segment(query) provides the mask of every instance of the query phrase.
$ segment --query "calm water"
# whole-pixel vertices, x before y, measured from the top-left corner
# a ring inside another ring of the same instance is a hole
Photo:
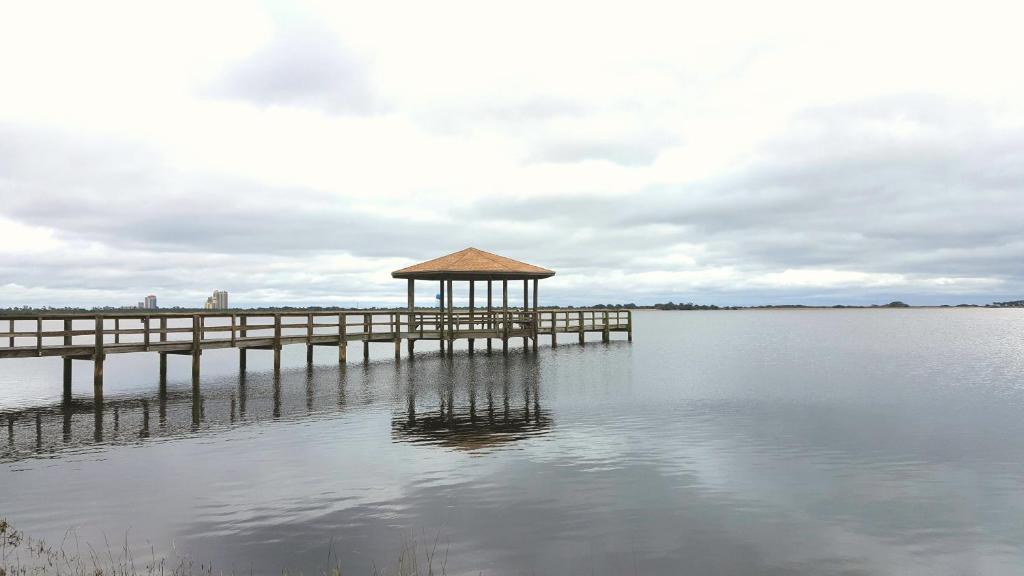
[[[368,574],[373,566],[392,569],[403,546],[440,544],[452,574],[1024,574],[1024,310],[840,310],[636,313],[635,342],[575,344],[573,335],[554,350],[544,344],[538,354],[437,356],[435,343],[421,343],[415,361],[392,362],[392,345],[374,345],[375,360],[338,369],[335,348],[317,348],[316,366],[306,370],[303,346],[285,348],[285,369],[277,380],[269,370],[270,352],[249,352],[249,374],[239,380],[236,351],[204,352],[201,399],[191,395],[188,357],[171,357],[167,395],[158,394],[156,354],[110,356],[106,372],[106,403],[98,413],[91,404],[90,364],[76,364],[75,406],[60,408],[60,360],[0,361],[0,514],[35,535],[58,543],[72,527],[81,541],[128,540],[138,549],[188,557],[236,572],[320,571],[333,548],[347,574]]]

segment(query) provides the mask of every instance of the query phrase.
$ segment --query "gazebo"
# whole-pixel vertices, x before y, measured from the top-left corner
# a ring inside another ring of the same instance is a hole
[[[409,317],[413,318],[415,310],[415,280],[439,281],[439,288],[441,316],[439,329],[443,335],[439,338],[443,351],[446,338],[450,354],[456,337],[456,323],[463,323],[454,314],[453,291],[453,281],[468,281],[469,313],[469,352],[473,352],[474,344],[473,333],[486,334],[488,351],[491,351],[491,337],[502,337],[504,351],[508,350],[508,341],[512,323],[508,311],[508,281],[523,280],[523,311],[530,311],[530,284],[532,280],[533,295],[531,320],[520,319],[514,322],[523,327],[528,326],[523,335],[524,349],[531,337],[535,350],[537,346],[536,329],[536,317],[539,280],[553,276],[554,271],[470,247],[463,250],[392,272],[392,277],[407,279]],[[477,281],[485,281],[487,288],[487,313],[479,319],[475,317],[475,286]],[[501,281],[502,302],[500,322],[495,316],[493,305],[493,281]],[[409,352],[413,350],[412,329],[410,325]],[[478,322],[484,326],[483,331],[475,329]]]

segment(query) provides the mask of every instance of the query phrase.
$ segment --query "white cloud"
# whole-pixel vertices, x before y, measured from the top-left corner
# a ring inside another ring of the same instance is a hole
[[[1015,30],[1024,10],[1016,3],[867,2],[848,7],[811,2],[642,2],[613,7],[582,2],[521,4],[511,10],[466,1],[439,6],[316,2],[299,3],[189,2],[160,6],[125,2],[8,4],[0,8],[0,273],[25,291],[5,291],[0,303],[112,303],[134,293],[161,290],[161,301],[185,301],[218,285],[258,301],[390,300],[390,267],[474,244],[560,270],[547,293],[561,301],[685,299],[729,303],[794,299],[871,301],[891,297],[988,301],[1024,290],[1024,276],[1010,264],[1024,253],[1019,237],[1024,176],[1024,81],[1015,72],[1024,41]],[[106,275],[64,256],[78,250],[108,267]],[[173,281],[152,262],[173,263],[188,281]]]

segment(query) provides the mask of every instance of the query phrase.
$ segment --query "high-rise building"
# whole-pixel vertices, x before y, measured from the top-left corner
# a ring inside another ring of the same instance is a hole
[[[144,302],[144,309],[157,309],[157,300],[156,296],[151,294],[146,296]]]
[[[205,309],[228,309],[228,291],[215,290],[212,296],[208,297],[204,306]]]

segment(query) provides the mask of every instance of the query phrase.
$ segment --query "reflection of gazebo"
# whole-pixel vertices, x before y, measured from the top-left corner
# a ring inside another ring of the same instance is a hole
[[[535,436],[546,434],[552,426],[552,419],[545,413],[536,408],[533,412],[528,406],[497,416],[490,416],[486,413],[473,417],[467,414],[447,415],[443,413],[409,418],[395,418],[392,422],[392,440],[403,442],[432,444],[460,450],[471,451],[490,449]]]
[[[469,338],[469,349],[473,349],[473,335],[477,334],[488,339],[488,351],[491,346],[490,337],[500,337],[503,341],[503,349],[507,351],[508,339],[513,323],[518,324],[522,332],[525,346],[528,338],[532,338],[536,349],[536,316],[539,279],[551,277],[556,273],[550,270],[473,248],[467,249],[392,272],[393,278],[405,278],[408,282],[408,306],[411,318],[414,312],[415,280],[439,280],[440,307],[443,313],[442,330],[447,335],[449,354],[456,336],[457,327],[468,322],[469,330],[459,332]],[[531,317],[511,320],[508,311],[508,284],[510,280],[523,280],[523,312],[530,312],[530,280],[533,288],[533,304]],[[469,313],[467,318],[459,318],[454,314],[453,281],[467,281],[469,285]],[[475,281],[487,281],[487,303],[486,314],[477,318],[475,304]],[[500,279],[502,286],[502,305],[500,318],[496,317],[493,306],[492,282]],[[410,352],[413,345],[413,338],[409,337]],[[441,345],[443,350],[445,337],[441,337]]]

